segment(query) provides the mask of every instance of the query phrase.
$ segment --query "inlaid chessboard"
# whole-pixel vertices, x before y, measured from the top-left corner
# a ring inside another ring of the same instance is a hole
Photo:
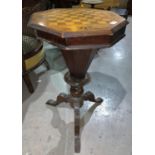
[[[72,8],[70,9],[53,9],[41,12],[35,13],[32,16],[30,22],[31,27],[37,28],[42,30],[43,31],[48,31],[48,32],[52,31],[63,34],[72,33],[82,33],[80,32],[87,34],[87,33],[100,32],[103,34],[108,34],[108,35],[112,34],[114,28],[117,27],[117,28],[122,26],[124,22],[124,24],[126,24],[126,20],[115,13],[114,13],[110,11],[101,10],[85,8]]]

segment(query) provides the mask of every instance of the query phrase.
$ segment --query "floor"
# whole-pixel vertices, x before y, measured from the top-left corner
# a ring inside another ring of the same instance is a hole
[[[131,155],[132,145],[132,77],[132,20],[130,16],[128,19],[129,23],[126,30],[126,37],[112,47],[105,49],[100,49],[93,61],[88,71],[91,76],[91,82],[85,86],[85,90],[91,90],[98,96],[102,97],[104,101],[100,106],[86,101],[84,105],[81,109],[81,151],[78,155]],[[66,66],[60,52],[57,48],[45,43],[45,50],[51,67],[51,71],[46,71],[43,65],[30,75],[36,91],[30,95],[23,81],[23,155],[77,155],[74,152],[74,115],[73,110],[68,104],[64,103],[56,107],[48,106],[45,104],[48,99],[54,99],[61,92],[68,92],[69,87],[63,80],[64,73],[67,71]]]

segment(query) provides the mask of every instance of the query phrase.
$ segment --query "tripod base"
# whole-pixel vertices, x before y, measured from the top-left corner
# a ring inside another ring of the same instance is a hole
[[[87,83],[90,79],[90,78],[87,74],[86,77],[83,79],[76,79],[71,77],[69,73],[66,73],[65,77],[65,81],[71,86],[70,91],[71,94],[60,93],[57,97],[56,101],[52,100],[47,101],[47,103],[46,104],[54,106],[56,106],[63,102],[70,103],[71,105],[74,109],[74,119],[75,127],[74,125],[75,141],[75,152],[78,153],[80,152],[81,143],[80,142],[80,107],[83,105],[84,101],[89,101],[94,102],[100,104],[103,102],[102,98],[95,98],[94,94],[92,92],[88,91],[84,93],[83,92],[83,85]]]

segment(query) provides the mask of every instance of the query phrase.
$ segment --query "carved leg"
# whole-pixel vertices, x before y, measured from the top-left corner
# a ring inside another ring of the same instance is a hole
[[[30,93],[33,93],[34,91],[34,89],[28,74],[24,74],[26,75],[23,75],[23,78],[25,82]]]
[[[103,99],[99,97],[97,98],[95,98],[94,94],[91,92],[89,91],[85,93],[84,92],[83,99],[86,100],[100,104],[103,102]]]
[[[75,117],[74,115],[75,121],[74,119],[75,124],[74,128],[75,136],[75,152],[78,153],[80,152],[81,145],[80,138],[80,105],[76,106],[74,106],[74,113]]]
[[[49,100],[45,103],[49,105],[55,106],[63,102],[67,102],[69,97],[67,94],[63,93],[62,93],[58,95],[56,101],[52,100]]]
[[[44,63],[46,67],[48,71],[49,69],[50,71],[50,67],[49,64],[45,58]]]

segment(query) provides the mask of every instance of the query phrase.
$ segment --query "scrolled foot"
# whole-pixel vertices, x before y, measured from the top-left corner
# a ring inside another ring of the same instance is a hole
[[[103,101],[103,99],[99,97],[95,99],[95,102],[99,104],[101,104]]]
[[[83,99],[86,100],[100,104],[103,102],[103,99],[99,97],[97,98],[95,98],[94,94],[91,92],[90,91],[86,92],[83,96]]]
[[[49,105],[55,106],[59,104],[58,102],[51,99],[52,100],[49,100],[45,103]]]
[[[63,102],[67,102],[68,98],[68,95],[64,93],[62,93],[58,95],[56,101],[52,100],[48,100],[46,103],[46,104],[54,106],[56,106],[61,103]]]

